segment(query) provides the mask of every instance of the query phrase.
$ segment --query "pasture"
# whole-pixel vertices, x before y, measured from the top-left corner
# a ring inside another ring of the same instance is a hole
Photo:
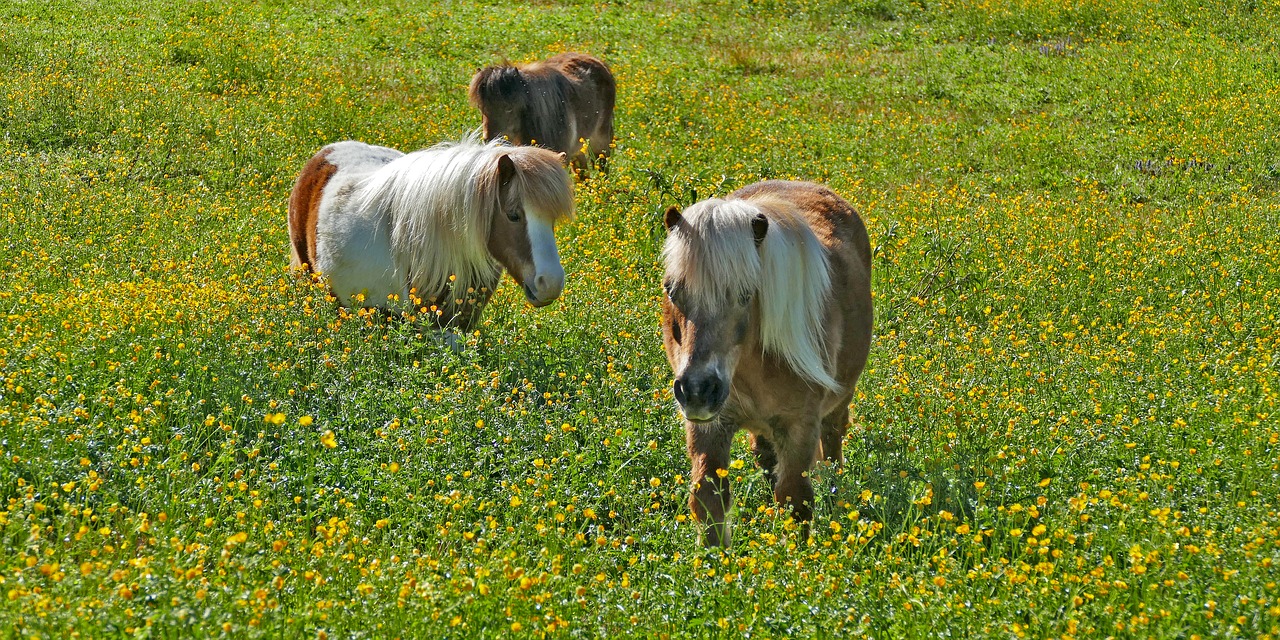
[[[0,595],[2,637],[930,637],[1280,637],[1280,423],[1280,51],[1275,0],[1200,3],[1187,0],[878,0],[460,3],[105,2],[0,2]],[[577,218],[556,233],[568,281],[558,303],[533,310],[508,276],[459,353],[414,324],[336,308],[324,289],[291,276],[285,205],[297,171],[324,144],[348,138],[408,150],[460,137],[481,123],[466,94],[471,74],[488,63],[541,59],[562,51],[586,51],[608,62],[619,84],[611,172],[576,183]],[[811,539],[776,505],[740,434],[733,447],[734,547],[705,552],[688,510],[688,461],[658,327],[664,210],[768,178],[801,178],[826,183],[859,209],[871,236],[876,319],[869,361],[853,402],[843,468],[817,465]]]

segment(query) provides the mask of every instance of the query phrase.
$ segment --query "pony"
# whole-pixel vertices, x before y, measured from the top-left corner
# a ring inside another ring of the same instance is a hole
[[[469,101],[481,111],[483,136],[487,140],[504,137],[516,145],[534,144],[566,154],[584,175],[592,158],[601,171],[606,171],[613,138],[613,114],[616,92],[615,81],[607,66],[597,58],[582,53],[562,53],[543,61],[515,66],[506,63],[483,68],[474,75],[469,86]],[[582,153],[585,145],[589,156]]]
[[[440,328],[474,329],[505,268],[521,286],[529,304],[541,308],[560,296],[565,279],[554,236],[556,222],[574,216],[572,182],[564,167],[564,155],[536,147],[512,147],[501,141],[483,143],[474,138],[408,153],[351,140],[326,145],[306,163],[296,181],[287,205],[292,267],[325,276],[331,292],[343,306],[377,308],[388,312],[418,309]]]
[[[673,395],[684,420],[688,456],[692,464],[690,506],[696,520],[704,524],[703,544],[727,547],[731,539],[726,514],[730,501],[728,471],[731,442],[738,429],[748,430],[755,459],[764,470],[778,504],[789,505],[805,539],[812,516],[814,493],[808,472],[819,456],[840,465],[854,388],[868,358],[873,324],[870,247],[866,228],[854,208],[827,187],[809,182],[763,181],[740,189],[724,197],[695,202],[682,213],[675,206],[666,209],[662,317],[663,347],[674,374]]]

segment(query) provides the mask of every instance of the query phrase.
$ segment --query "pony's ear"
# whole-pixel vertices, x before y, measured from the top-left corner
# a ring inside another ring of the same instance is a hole
[[[560,163],[564,167],[569,167],[569,160],[567,155],[565,152],[561,152],[558,154]]]
[[[758,247],[763,241],[767,233],[769,224],[768,220],[764,214],[758,214],[751,220],[751,225],[755,243]]]
[[[498,183],[500,188],[505,188],[515,176],[517,170],[514,163],[509,154],[504,154],[499,156],[497,170],[498,168]]]
[[[484,67],[474,74],[468,88],[468,96],[470,103],[474,106],[478,107],[482,106],[487,83],[489,78],[492,74],[493,67]]]
[[[681,222],[682,218],[681,214],[677,206],[672,205],[665,211],[664,218],[664,222],[665,228],[669,231]]]

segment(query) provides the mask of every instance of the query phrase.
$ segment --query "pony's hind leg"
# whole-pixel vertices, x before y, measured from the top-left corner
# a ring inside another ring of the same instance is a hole
[[[750,434],[750,446],[759,466],[763,469],[771,489],[776,487],[778,479],[776,473],[777,455],[771,442],[764,436],[756,434]]]
[[[843,401],[837,409],[828,414],[822,419],[821,452],[823,459],[838,465],[843,464],[843,441],[847,433],[849,422],[849,398]]]
[[[686,423],[687,451],[692,464],[689,506],[696,520],[706,525],[703,541],[705,546],[729,546],[729,527],[726,516],[731,497],[728,475],[730,450],[735,427],[718,423],[704,424]]]

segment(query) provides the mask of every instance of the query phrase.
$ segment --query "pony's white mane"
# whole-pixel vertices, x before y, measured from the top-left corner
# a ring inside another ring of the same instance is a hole
[[[829,389],[840,388],[830,371],[822,322],[831,284],[826,251],[800,213],[786,201],[768,198],[753,200],[710,199],[692,205],[681,214],[686,223],[672,228],[663,250],[667,278],[681,282],[690,304],[702,309],[714,309],[733,299],[729,296],[755,295],[760,308],[761,336],[764,350],[781,357],[802,377]],[[751,225],[753,219],[763,213],[770,223],[763,242],[757,248]]]
[[[465,298],[469,287],[494,286],[499,265],[491,256],[487,246],[491,222],[500,205],[497,162],[502,155],[510,155],[518,170],[518,195],[530,200],[530,213],[554,225],[556,215],[572,215],[571,187],[558,161],[543,161],[530,156],[527,148],[513,147],[501,140],[483,143],[473,136],[462,141],[443,143],[399,157],[364,179],[356,188],[354,200],[361,209],[379,211],[389,223],[391,248],[396,268],[422,298],[448,290],[456,292],[451,297]],[[555,170],[546,170],[549,162]]]

